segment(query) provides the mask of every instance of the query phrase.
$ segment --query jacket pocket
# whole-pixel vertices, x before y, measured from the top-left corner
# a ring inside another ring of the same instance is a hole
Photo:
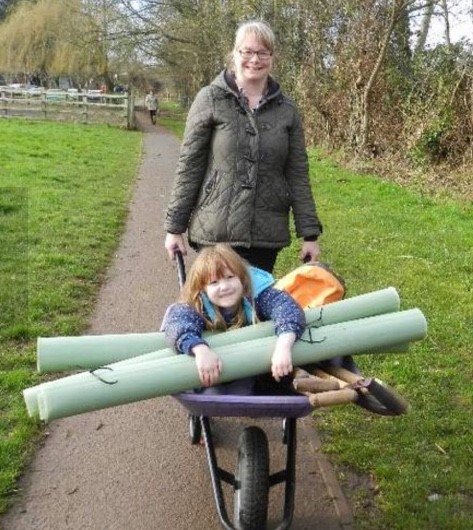
[[[212,198],[215,194],[216,185],[218,178],[218,171],[214,170],[206,180],[204,181],[197,206],[198,208],[202,208],[211,202]]]
[[[279,182],[273,184],[272,191],[274,210],[286,213],[292,204],[292,194],[289,186],[286,180],[283,178],[277,181]]]
[[[286,209],[289,209],[292,204],[293,200],[292,192],[291,191],[289,185],[288,185],[286,180],[285,179],[284,183],[283,202],[285,206]]]

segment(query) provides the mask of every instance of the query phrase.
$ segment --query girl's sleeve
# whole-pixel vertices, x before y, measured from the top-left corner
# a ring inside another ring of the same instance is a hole
[[[255,304],[258,317],[262,320],[273,320],[275,332],[278,336],[283,333],[293,332],[299,340],[306,327],[304,310],[300,306],[287,292],[276,289],[272,287],[268,287],[255,298]]]
[[[176,303],[169,307],[166,313],[162,327],[167,341],[170,344],[180,353],[192,355],[192,348],[199,344],[208,344],[202,337],[202,334],[205,329],[205,321],[199,313],[189,305],[181,303]]]

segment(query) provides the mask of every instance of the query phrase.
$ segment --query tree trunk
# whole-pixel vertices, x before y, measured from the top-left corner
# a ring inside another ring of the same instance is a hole
[[[415,48],[415,52],[416,54],[424,50],[433,13],[434,7],[434,0],[427,0],[424,10],[418,37]]]
[[[361,126],[359,151],[364,153],[367,149],[370,135],[371,111],[371,97],[373,89],[386,56],[392,33],[396,24],[403,11],[407,8],[407,3],[402,0],[395,0],[393,4],[388,26],[385,31],[381,47],[379,51],[377,59],[364,89],[362,97],[362,105]]]
[[[445,22],[445,43],[449,46],[451,45],[450,30],[449,16],[449,12],[447,2],[446,0],[441,0],[441,6]]]

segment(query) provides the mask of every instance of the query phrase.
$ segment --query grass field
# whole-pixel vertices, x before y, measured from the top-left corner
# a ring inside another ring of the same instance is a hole
[[[0,511],[5,509],[10,494],[14,491],[16,478],[35,441],[42,431],[26,417],[21,390],[39,380],[35,372],[35,340],[37,336],[79,334],[83,331],[105,270],[116,247],[126,217],[128,202],[140,154],[141,134],[104,126],[90,126],[2,119],[0,123],[0,419]]]
[[[473,379],[473,208],[471,204],[429,197],[369,175],[353,174],[334,164],[315,150],[311,152],[311,178],[325,232],[321,242],[323,257],[347,281],[348,297],[394,285],[400,295],[403,309],[420,307],[429,323],[428,338],[412,345],[408,353],[358,356],[356,360],[366,375],[377,377],[396,387],[411,404],[409,414],[393,418],[376,416],[352,405],[315,412],[316,424],[324,440],[323,449],[328,452],[354,509],[357,529],[421,530],[470,529],[473,515],[473,479],[469,472],[473,458],[472,421]],[[15,478],[41,429],[27,418],[20,391],[39,379],[34,372],[34,338],[41,334],[80,334],[93,305],[102,274],[118,241],[139,156],[140,135],[114,129],[14,121],[0,123],[0,222],[2,245],[0,302],[2,306],[0,354],[0,492],[3,510],[15,485]],[[278,259],[277,276],[297,266],[299,245],[296,241]],[[179,136],[183,125],[163,115]]]
[[[375,376],[396,387],[411,405],[408,415],[394,418],[376,416],[354,406],[339,407],[314,413],[323,436],[324,449],[338,465],[347,496],[351,498],[357,518],[356,529],[420,530],[471,529],[473,513],[473,477],[468,473],[473,459],[473,438],[471,414],[473,397],[473,204],[429,198],[368,175],[357,175],[338,167],[314,151],[311,158],[311,171],[318,208],[326,229],[322,240],[323,256],[347,282],[348,297],[392,285],[399,291],[402,309],[420,308],[428,320],[428,338],[412,345],[408,353],[356,357],[364,375]],[[281,272],[297,264],[297,250],[295,245],[283,253],[279,262]]]

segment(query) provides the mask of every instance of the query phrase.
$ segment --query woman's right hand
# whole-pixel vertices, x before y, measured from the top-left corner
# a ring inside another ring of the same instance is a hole
[[[187,255],[187,250],[183,235],[181,234],[177,234],[167,233],[165,240],[165,247],[171,260],[174,260],[176,252],[179,251],[184,255]]]
[[[198,344],[192,348],[192,352],[194,355],[197,368],[202,385],[206,387],[211,386],[217,383],[222,369],[222,361],[218,355],[205,344]]]

